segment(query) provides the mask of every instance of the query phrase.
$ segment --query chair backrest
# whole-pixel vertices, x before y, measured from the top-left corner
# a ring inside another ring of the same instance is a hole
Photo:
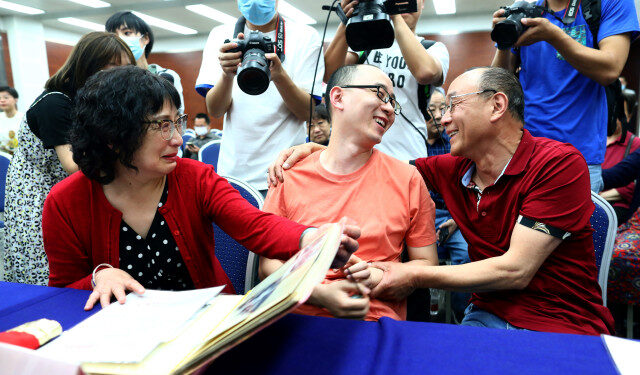
[[[180,149],[183,150],[186,146],[186,144],[187,142],[195,137],[195,133],[189,132],[188,131],[184,134],[182,135],[183,143]]]
[[[6,178],[8,169],[12,156],[9,154],[0,151],[0,212],[4,212],[5,206],[5,200]]]
[[[205,163],[213,166],[217,172],[217,166],[220,149],[221,144],[221,140],[214,140],[207,143],[201,147],[198,153],[198,160]]]
[[[596,264],[598,271],[598,282],[602,290],[603,305],[607,306],[607,288],[609,268],[611,261],[615,239],[617,228],[617,218],[614,210],[608,202],[597,194],[592,191],[591,196],[595,209],[591,217],[591,225],[594,230],[593,237],[594,246],[595,250]]]
[[[212,129],[212,132],[216,135],[220,137],[224,136],[223,135],[223,131],[218,129]]]
[[[258,256],[248,250],[228,235],[219,227],[213,223],[216,255],[224,270],[230,279],[237,294],[244,294],[253,287],[257,283],[258,261]],[[257,208],[261,209],[264,202],[263,198],[259,191],[246,183],[231,177],[225,177],[229,182],[246,200]]]

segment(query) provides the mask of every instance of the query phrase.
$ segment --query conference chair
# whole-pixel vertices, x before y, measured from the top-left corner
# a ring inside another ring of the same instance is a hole
[[[609,269],[611,261],[614,245],[617,228],[617,220],[615,212],[609,203],[603,198],[596,193],[592,191],[591,196],[595,209],[591,217],[591,225],[594,230],[593,235],[593,239],[595,251],[596,264],[598,271],[598,282],[602,291],[603,304],[607,307],[607,288]]]
[[[217,172],[217,166],[220,149],[221,144],[221,140],[214,140],[207,143],[201,147],[198,153],[198,160],[205,163],[213,166]]]
[[[230,279],[237,294],[244,294],[256,285],[258,281],[258,256],[244,247],[228,235],[220,228],[214,224],[215,253],[223,268]],[[260,192],[248,184],[244,182],[231,177],[225,177],[234,188],[239,191],[244,198],[255,207],[261,209],[264,202],[264,200]]]
[[[219,137],[222,137],[223,135],[223,131],[218,129],[212,129],[211,131],[216,135]]]

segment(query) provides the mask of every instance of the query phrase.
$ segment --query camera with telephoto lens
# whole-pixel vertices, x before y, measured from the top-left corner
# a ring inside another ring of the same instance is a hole
[[[355,51],[361,51],[388,48],[393,45],[395,35],[393,26],[389,16],[392,15],[406,13],[412,13],[417,11],[417,0],[359,0],[359,2],[354,8],[353,14],[348,20],[339,5],[337,10],[338,14],[346,25],[346,41],[350,48]]]
[[[542,17],[545,12],[545,8],[540,6],[534,5],[526,1],[517,1],[509,7],[500,7],[505,10],[503,17],[507,18],[499,22],[495,25],[491,33],[491,39],[497,43],[498,49],[503,50],[511,48],[522,34],[528,28],[521,23],[522,18],[535,18]]]
[[[265,57],[265,53],[273,53],[275,44],[271,38],[256,30],[252,30],[244,39],[225,40],[225,43],[235,42],[238,46],[227,51],[228,53],[238,52],[242,52],[242,62],[237,71],[237,79],[238,85],[243,92],[252,95],[259,95],[266,91],[270,82],[270,61]]]

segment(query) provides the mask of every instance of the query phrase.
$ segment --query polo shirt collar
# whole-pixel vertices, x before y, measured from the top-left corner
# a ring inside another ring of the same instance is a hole
[[[534,149],[535,143],[532,135],[525,129],[523,129],[523,134],[520,142],[515,152],[503,173],[503,174],[508,175],[518,175],[524,171],[530,159]]]

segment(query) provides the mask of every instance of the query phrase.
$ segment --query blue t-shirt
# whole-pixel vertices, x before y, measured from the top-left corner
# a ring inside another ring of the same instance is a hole
[[[519,77],[524,91],[525,103],[525,126],[533,135],[570,143],[582,153],[588,164],[601,164],[604,160],[606,146],[607,112],[606,94],[603,86],[580,73],[567,62],[551,44],[544,41],[520,48],[521,70]],[[640,30],[633,0],[601,0],[601,20],[597,38],[598,42],[609,36],[631,32],[631,42],[637,37]],[[574,24],[564,25],[551,15],[545,13],[545,17],[583,45],[594,48],[593,37],[579,7]],[[564,14],[564,10],[555,13],[560,19]],[[544,0],[539,0],[537,5],[544,5]]]

